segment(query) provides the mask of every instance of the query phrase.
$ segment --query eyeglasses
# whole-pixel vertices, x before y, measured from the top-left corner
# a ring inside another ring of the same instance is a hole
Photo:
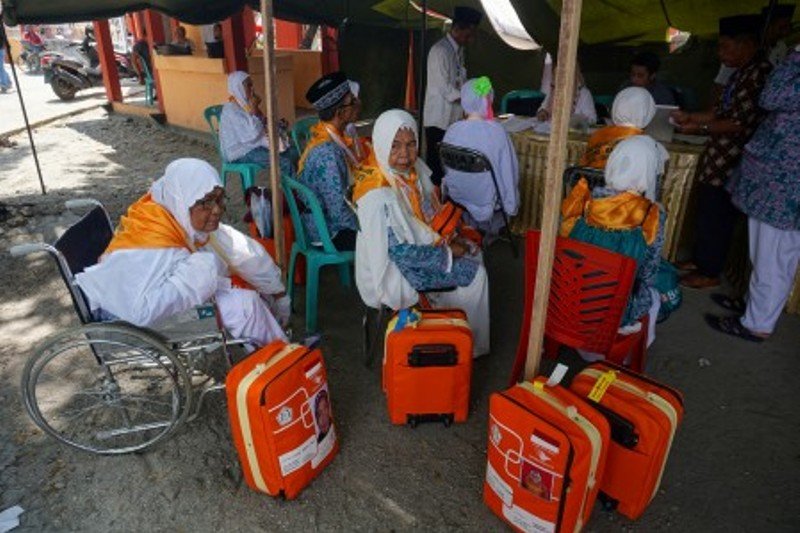
[[[219,196],[211,198],[204,198],[196,202],[193,207],[200,208],[207,211],[210,211],[217,207],[224,211],[226,207],[225,203],[228,197],[224,194],[219,195]]]
[[[340,108],[348,107],[358,105],[360,104],[360,99],[356,97],[352,97],[354,98],[348,103],[344,103],[340,105]]]

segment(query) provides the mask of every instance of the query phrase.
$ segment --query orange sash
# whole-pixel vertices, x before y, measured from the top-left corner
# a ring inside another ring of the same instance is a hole
[[[150,193],[148,192],[128,208],[126,215],[122,216],[118,227],[104,254],[121,249],[185,248],[192,251],[188,243],[188,238],[185,231],[170,213],[162,206],[154,201]]]
[[[353,173],[354,185],[353,196],[352,201],[356,203],[359,199],[372,190],[382,187],[388,187],[390,186],[379,166],[375,157],[374,151],[370,151],[367,158],[362,163]]]
[[[563,219],[560,230],[560,236],[568,237],[578,219],[582,216],[588,225],[602,229],[619,230],[626,230],[641,227],[648,246],[653,243],[657,234],[659,223],[659,210],[655,204],[639,194],[628,191],[606,198],[592,199],[587,180],[581,179],[562,203],[561,212]]]
[[[643,130],[629,126],[608,126],[598,130],[592,134],[588,141],[586,151],[580,160],[580,165],[600,169],[604,169],[606,165],[608,158],[616,144],[627,137],[643,134]]]

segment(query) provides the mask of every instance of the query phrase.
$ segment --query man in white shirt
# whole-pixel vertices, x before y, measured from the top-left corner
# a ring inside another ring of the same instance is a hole
[[[443,173],[439,159],[438,148],[448,127],[463,117],[463,111],[460,104],[460,88],[467,78],[464,60],[464,47],[473,40],[483,13],[469,7],[455,6],[452,26],[448,34],[432,46],[428,54],[427,63],[427,82],[423,118],[427,147],[426,162],[433,172],[431,179],[436,186],[440,185]]]

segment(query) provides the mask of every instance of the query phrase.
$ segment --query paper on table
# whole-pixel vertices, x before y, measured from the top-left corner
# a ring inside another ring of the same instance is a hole
[[[20,525],[19,517],[24,511],[22,507],[17,505],[0,512],[0,533],[5,533],[12,530]]]
[[[516,133],[532,128],[534,124],[538,122],[534,117],[526,117],[512,116],[500,123],[507,133]]]

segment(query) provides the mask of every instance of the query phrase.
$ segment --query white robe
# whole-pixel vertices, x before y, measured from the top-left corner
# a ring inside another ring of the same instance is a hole
[[[269,295],[284,291],[279,270],[267,253],[258,243],[229,226],[222,224],[212,235],[218,251],[209,243],[194,254],[183,248],[141,249],[125,249],[114,251],[75,278],[88,299],[93,313],[100,309],[132,324],[142,327],[151,327],[208,301],[213,295],[216,299],[223,323],[234,337],[246,339],[260,345],[279,339],[286,340],[285,335],[259,293],[270,300]],[[258,291],[231,288],[229,276],[235,272]]]
[[[395,310],[414,305],[418,302],[418,293],[403,276],[399,269],[389,258],[388,232],[390,228],[400,242],[418,245],[432,245],[437,237],[429,228],[407,213],[399,201],[396,193],[389,186],[372,190],[357,201],[357,212],[361,229],[357,235],[355,268],[357,288],[365,304],[375,309],[383,305]],[[463,309],[466,313],[474,336],[474,356],[483,355],[490,351],[489,295],[488,279],[485,268],[481,261],[475,277],[469,286],[442,293],[426,293],[430,302],[437,307],[451,307]]]
[[[248,113],[235,103],[229,102],[224,105],[220,119],[219,129],[220,147],[224,161],[231,162],[240,159],[256,148],[262,147],[268,150],[269,146],[263,125],[259,119],[253,115]]]

